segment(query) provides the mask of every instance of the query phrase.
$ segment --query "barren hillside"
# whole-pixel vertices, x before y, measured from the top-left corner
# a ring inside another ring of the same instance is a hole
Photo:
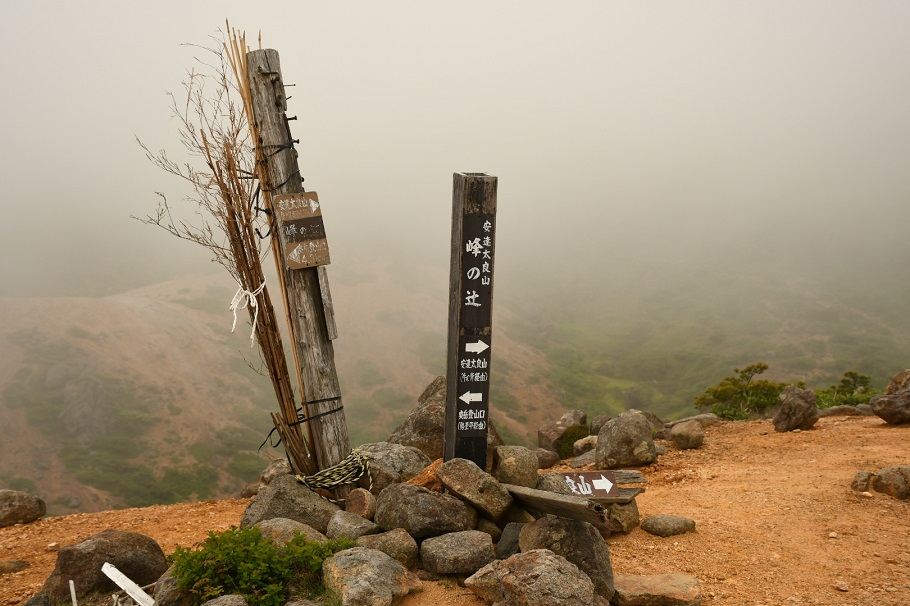
[[[778,434],[768,421],[726,423],[708,428],[705,447],[694,451],[671,450],[654,465],[642,469],[649,481],[646,492],[636,498],[642,517],[663,513],[692,517],[697,523],[696,532],[666,539],[645,534],[641,529],[608,539],[615,572],[648,574],[683,572],[696,576],[702,584],[704,606],[788,606],[801,604],[827,606],[905,606],[910,603],[910,503],[875,493],[867,497],[849,489],[854,472],[910,463],[910,426],[888,426],[876,417],[823,417],[812,431]],[[31,562],[31,568],[4,577],[0,583],[0,606],[19,605],[35,593],[53,568],[55,556],[47,545],[74,543],[108,527],[135,531],[154,537],[168,553],[177,545],[189,546],[212,532],[237,524],[248,501],[236,500],[133,509],[47,518],[32,524],[0,529],[0,559],[21,559]],[[467,590],[449,582],[424,582],[424,592],[406,597],[401,606],[476,606],[482,603]]]

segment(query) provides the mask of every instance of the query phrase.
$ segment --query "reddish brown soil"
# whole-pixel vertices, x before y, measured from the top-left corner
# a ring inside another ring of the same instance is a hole
[[[653,574],[682,571],[700,579],[705,606],[786,606],[804,604],[832,606],[905,606],[910,604],[910,503],[876,493],[866,497],[849,489],[854,472],[910,463],[910,426],[888,426],[876,417],[833,417],[821,419],[812,431],[778,434],[767,421],[722,424],[708,429],[705,447],[692,451],[671,451],[644,472],[650,483],[637,499],[642,518],[660,513],[688,516],[697,522],[696,532],[666,539],[648,535],[640,529],[608,539],[614,570],[620,573]],[[165,506],[48,518],[28,525],[0,529],[0,560],[22,559],[31,562],[29,569],[0,578],[0,606],[20,604],[36,593],[54,566],[55,556],[48,544],[70,545],[108,527],[136,531],[154,537],[168,553],[177,545],[190,546],[208,534],[237,524],[248,501],[236,500]],[[453,582],[425,582],[423,592],[405,597],[401,606],[471,606],[483,603]]]

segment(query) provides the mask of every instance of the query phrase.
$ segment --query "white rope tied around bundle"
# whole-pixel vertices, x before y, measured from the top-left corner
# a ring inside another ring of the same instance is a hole
[[[244,309],[249,305],[254,311],[254,315],[250,339],[252,348],[255,341],[255,332],[258,315],[258,305],[256,297],[261,294],[266,284],[266,279],[264,278],[262,284],[254,291],[245,290],[238,282],[238,289],[232,300],[229,309],[233,312],[234,318],[231,332],[233,333],[236,327],[238,310]]]

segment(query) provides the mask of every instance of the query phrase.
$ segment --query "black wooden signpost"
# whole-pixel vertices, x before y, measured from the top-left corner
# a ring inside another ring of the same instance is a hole
[[[489,416],[489,397],[492,325],[493,279],[497,178],[481,173],[454,173],[447,372],[447,394],[444,459],[461,458],[473,461],[482,469],[486,468],[486,453]]]

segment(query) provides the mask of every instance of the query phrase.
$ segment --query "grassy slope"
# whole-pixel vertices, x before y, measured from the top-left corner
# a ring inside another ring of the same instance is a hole
[[[232,336],[227,305],[235,288],[227,278],[214,276],[178,280],[103,298],[4,299],[0,327],[0,415],[0,484],[35,489],[47,497],[52,513],[235,495],[267,462],[255,452],[270,427],[268,412],[274,408],[270,385],[246,366],[243,356],[252,357],[244,320]],[[815,388],[832,384],[848,369],[870,375],[878,388],[910,358],[908,339],[897,330],[909,310],[897,282],[871,287],[868,282],[810,281],[707,265],[701,271],[642,264],[618,271],[602,270],[599,281],[555,278],[547,295],[519,272],[505,272],[498,283],[492,380],[494,420],[509,442],[532,444],[539,425],[571,407],[609,415],[631,407],[651,410],[669,419],[692,413],[691,398],[738,367],[760,360],[772,365],[767,378],[784,381],[802,379]],[[340,335],[334,346],[352,444],[384,440],[411,408],[420,392],[445,367],[446,272],[417,266],[398,267],[366,256],[332,266],[331,277]]]

